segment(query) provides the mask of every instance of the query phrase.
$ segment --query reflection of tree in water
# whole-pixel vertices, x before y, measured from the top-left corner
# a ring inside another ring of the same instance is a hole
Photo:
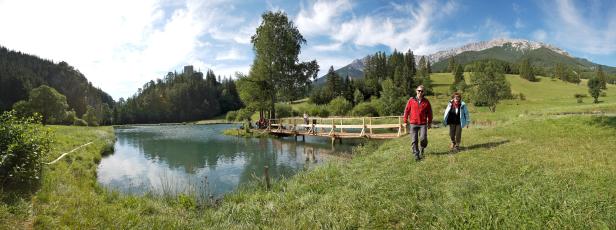
[[[233,183],[245,183],[251,180],[253,176],[262,177],[264,172],[264,166],[268,165],[271,178],[290,177],[298,171],[323,162],[322,156],[336,151],[330,144],[304,142],[285,139],[273,139],[267,138],[249,139],[225,136],[209,131],[195,131],[195,129],[206,129],[210,127],[175,127],[168,131],[166,127],[154,127],[157,129],[149,128],[143,132],[120,132],[116,134],[119,144],[134,146],[147,158],[166,163],[170,169],[182,169],[188,174],[198,176],[210,176],[209,181],[215,183],[223,183],[233,187]],[[218,171],[216,167],[221,167],[222,162],[231,163],[233,168],[222,168]],[[185,128],[190,131],[177,136],[174,132],[183,132]],[[196,175],[201,169],[207,169],[200,175]],[[157,134],[156,129],[165,130]],[[235,178],[238,180],[230,180],[224,178]]]

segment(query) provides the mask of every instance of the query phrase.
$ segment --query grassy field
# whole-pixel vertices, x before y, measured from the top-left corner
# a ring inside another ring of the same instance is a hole
[[[528,82],[512,75],[508,77],[514,93],[523,93],[527,100],[507,100],[498,105],[495,114],[484,108],[470,107],[473,124],[462,132],[462,151],[454,154],[448,152],[448,128],[437,128],[429,131],[429,144],[425,160],[416,163],[410,153],[410,143],[408,136],[378,144],[369,144],[357,149],[352,160],[334,161],[310,171],[303,172],[287,180],[274,182],[269,192],[257,181],[225,196],[220,205],[200,204],[189,194],[171,197],[155,195],[131,196],[105,190],[97,186],[95,170],[103,150],[112,141],[112,129],[108,127],[95,128],[54,126],[56,141],[51,159],[84,143],[94,140],[93,144],[46,168],[41,189],[31,197],[0,207],[0,228],[87,229],[91,228],[136,229],[161,228],[165,229],[188,228],[280,228],[284,229],[327,228],[489,228],[576,229],[583,228],[616,229],[616,156],[614,149],[616,130],[616,116],[558,115],[562,113],[600,111],[613,114],[616,110],[616,88],[611,85],[599,104],[592,104],[592,98],[586,98],[583,103],[577,103],[573,93],[588,93],[584,82],[579,86],[543,78],[538,82]],[[435,91],[445,93],[452,78],[450,74],[434,74]],[[430,97],[439,122],[448,96]]]

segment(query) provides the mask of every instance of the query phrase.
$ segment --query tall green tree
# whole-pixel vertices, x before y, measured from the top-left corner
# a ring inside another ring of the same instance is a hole
[[[569,77],[565,67],[564,64],[560,63],[557,63],[554,68],[553,75],[554,78],[557,78],[563,81],[565,81],[569,82]]]
[[[455,69],[457,66],[457,64],[455,60],[455,57],[451,56],[453,57],[449,58],[448,63],[447,72],[449,72],[454,73]]]
[[[270,118],[276,118],[275,105],[279,98],[286,99],[291,99],[288,95],[295,95],[297,91],[304,91],[305,87],[309,86],[311,82],[311,78],[316,78],[318,71],[318,65],[316,61],[298,63],[298,56],[302,46],[306,41],[292,21],[290,21],[284,12],[274,12],[268,11],[262,15],[262,21],[255,33],[251,38],[255,55],[250,76],[263,81],[267,84],[267,90],[270,94]]]
[[[529,81],[537,81],[534,71],[529,59],[528,58],[524,58],[520,64],[520,77]]]
[[[596,75],[599,81],[600,81],[600,85],[602,90],[606,90],[607,88],[607,76],[604,72],[601,65],[600,64],[597,68]]]
[[[510,85],[507,81],[503,73],[499,71],[498,67],[491,64],[485,64],[479,63],[478,66],[473,67],[474,72],[472,73],[471,78],[475,88],[473,89],[472,96],[475,106],[488,106],[491,112],[495,112],[496,106],[500,100],[512,97],[511,96],[511,90]]]
[[[329,70],[326,76],[326,89],[334,98],[342,95],[343,93],[343,83],[341,78],[334,70],[333,66],[330,66]]]
[[[461,65],[459,64],[455,66],[454,71],[454,79],[453,83],[450,88],[450,91],[453,92],[462,92],[464,91],[466,87],[466,83],[464,77],[464,67]]]
[[[382,115],[399,115],[404,112],[405,101],[405,97],[399,89],[394,85],[392,80],[388,79],[383,82],[383,90],[381,93],[380,103],[382,107],[379,112]]]
[[[15,109],[19,111],[19,110],[23,110],[22,106],[26,108],[28,112],[37,113],[41,114],[43,118],[43,124],[52,124],[59,123],[63,121],[67,111],[68,107],[67,101],[65,96],[61,94],[53,88],[46,85],[42,85],[30,91],[29,100],[24,103],[16,103]]]
[[[599,103],[598,99],[601,93],[602,89],[602,83],[600,79],[597,76],[590,78],[587,84],[588,84],[589,91],[590,95],[594,98],[594,103]]]

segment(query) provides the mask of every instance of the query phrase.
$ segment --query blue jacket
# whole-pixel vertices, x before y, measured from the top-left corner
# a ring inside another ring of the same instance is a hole
[[[469,124],[471,120],[470,117],[466,104],[462,100],[460,107],[461,112],[460,115],[460,119],[461,127],[463,128]],[[446,125],[447,125],[447,119],[449,112],[452,107],[452,101],[449,101],[449,102],[445,111],[444,116],[443,124]]]

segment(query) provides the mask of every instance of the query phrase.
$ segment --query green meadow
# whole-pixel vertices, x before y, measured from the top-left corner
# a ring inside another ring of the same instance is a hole
[[[448,152],[448,128],[429,129],[429,143],[425,160],[416,163],[411,155],[409,136],[378,143],[370,143],[355,149],[352,160],[333,160],[315,169],[302,172],[287,180],[275,181],[270,191],[258,180],[227,195],[217,202],[200,204],[193,194],[170,196],[152,194],[133,196],[103,189],[96,183],[96,168],[101,156],[108,153],[113,140],[112,127],[99,128],[52,126],[55,137],[54,148],[46,163],[61,154],[90,141],[91,145],[70,154],[56,164],[45,166],[41,187],[34,194],[19,196],[3,194],[0,207],[0,224],[2,228],[85,229],[93,228],[116,229],[270,228],[291,229],[403,228],[542,229],[612,229],[616,228],[616,116],[616,86],[610,85],[600,104],[593,104],[590,96],[578,103],[573,94],[589,94],[585,81],[578,85],[540,77],[540,82],[529,82],[514,75],[507,75],[514,94],[524,94],[524,99],[505,100],[498,104],[493,114],[487,108],[470,106],[473,123],[462,133],[462,151],[455,153]],[[440,123],[448,98],[447,91],[452,80],[451,74],[432,74],[437,96],[428,97],[433,105],[435,120]]]

